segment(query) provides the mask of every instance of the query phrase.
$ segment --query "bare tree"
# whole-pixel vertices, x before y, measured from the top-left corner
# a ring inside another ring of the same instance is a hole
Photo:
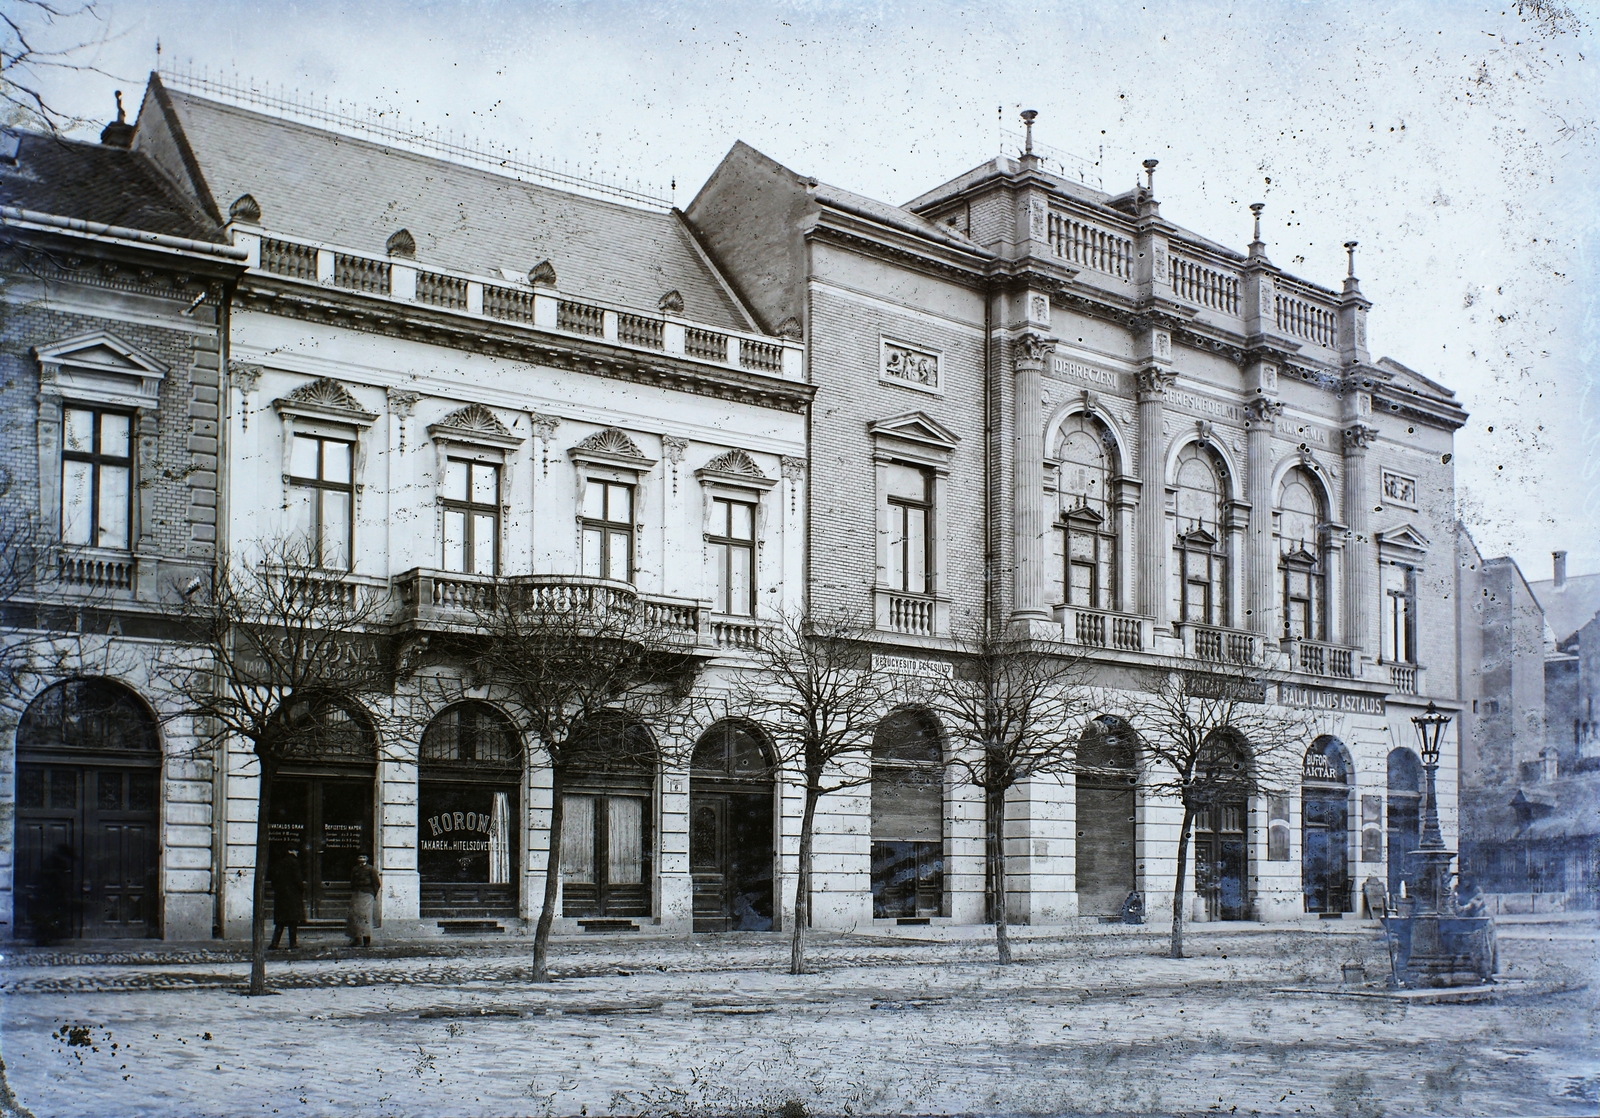
[[[169,718],[190,718],[196,728],[197,751],[224,765],[229,740],[247,741],[259,770],[252,910],[252,961],[249,994],[265,994],[266,889],[270,868],[270,815],[278,772],[285,762],[298,758],[351,752],[355,738],[384,740],[395,733],[380,734],[377,723],[394,717],[366,700],[391,692],[393,675],[385,636],[387,603],[381,595],[371,594],[318,565],[305,545],[293,540],[266,544],[257,563],[218,560],[209,587],[198,580],[178,593],[174,609],[186,638],[163,653],[155,668],[156,686],[166,693]],[[351,723],[357,714],[375,724],[363,727]]]
[[[48,675],[51,660],[48,639],[39,626],[38,595],[47,577],[46,566],[47,542],[35,518],[29,516],[8,499],[0,504],[0,624],[4,625],[4,639],[0,641],[0,725],[9,726],[19,718],[29,695],[37,689],[38,682]]]
[[[1078,651],[1013,634],[979,621],[956,638],[958,652],[951,678],[926,688],[928,705],[940,716],[954,742],[945,762],[960,782],[981,788],[985,803],[985,850],[990,889],[989,918],[995,925],[998,962],[1010,964],[1006,883],[1006,803],[1012,789],[1035,779],[1063,776],[1073,771],[1078,739],[1091,710],[1085,661]]]
[[[729,704],[764,727],[776,750],[775,764],[780,773],[798,772],[804,791],[789,973],[806,974],[805,937],[811,920],[815,816],[822,797],[870,782],[870,749],[876,727],[884,714],[890,689],[888,678],[874,662],[861,625],[848,617],[784,614],[751,653],[753,665],[734,680]]]
[[[110,77],[93,63],[96,52],[109,38],[109,24],[95,0],[59,4],[52,0],[13,0],[8,6],[0,6],[0,103],[6,125],[28,125],[59,133],[86,122],[61,111],[49,88],[58,75],[90,72]]]
[[[1120,692],[1116,711],[1138,735],[1143,770],[1139,782],[1147,795],[1177,801],[1182,807],[1172,912],[1171,958],[1182,958],[1186,874],[1192,827],[1197,816],[1231,801],[1286,794],[1299,773],[1295,762],[1316,729],[1316,719],[1309,713],[1269,702],[1274,685],[1259,667],[1220,663],[1169,672],[1151,692]]]
[[[467,666],[467,684],[486,686],[508,696],[519,712],[532,743],[550,768],[552,800],[544,894],[534,937],[533,981],[549,982],[549,938],[559,902],[565,789],[573,772],[621,772],[655,767],[661,760],[651,742],[627,733],[597,733],[609,718],[650,722],[687,701],[694,679],[694,627],[665,608],[643,601],[628,587],[596,580],[516,575],[476,585],[469,604],[476,635],[460,638],[457,649]]]

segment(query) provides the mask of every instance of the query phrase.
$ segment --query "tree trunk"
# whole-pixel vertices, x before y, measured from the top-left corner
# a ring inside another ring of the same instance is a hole
[[[252,892],[251,966],[248,990],[250,997],[268,993],[266,982],[266,952],[268,940],[266,929],[266,889],[270,873],[270,811],[276,776],[276,764],[258,757],[260,767],[255,862]],[[227,763],[225,746],[221,751],[222,763]]]
[[[1173,906],[1170,957],[1176,959],[1184,958],[1183,946],[1184,892],[1193,811],[1186,805],[1179,840]]]
[[[532,982],[549,983],[548,957],[549,941],[560,894],[560,866],[562,833],[564,821],[564,774],[562,765],[552,764],[552,798],[545,883],[542,906],[535,930],[532,969]]]
[[[808,781],[800,835],[797,880],[791,946],[790,974],[795,975],[807,974],[805,958],[805,936],[811,920],[811,906],[814,818],[820,793],[813,782]]]
[[[993,896],[993,916],[996,932],[997,959],[999,964],[1006,965],[1012,961],[1008,935],[1008,922],[1006,882],[1005,831],[1006,789],[986,790],[986,802],[989,862]]]

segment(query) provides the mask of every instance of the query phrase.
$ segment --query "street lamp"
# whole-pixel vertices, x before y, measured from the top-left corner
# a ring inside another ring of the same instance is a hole
[[[1420,848],[1412,853],[1419,867],[1421,880],[1417,890],[1411,928],[1411,949],[1407,969],[1408,984],[1415,986],[1447,986],[1457,984],[1470,978],[1454,951],[1448,950],[1441,934],[1440,917],[1455,915],[1441,910],[1446,906],[1446,885],[1455,853],[1446,849],[1440,830],[1437,806],[1436,774],[1441,755],[1444,734],[1454,716],[1439,710],[1431,700],[1424,713],[1410,719],[1416,729],[1426,775],[1425,788],[1426,797]]]
[[[1436,777],[1444,734],[1452,719],[1451,714],[1440,711],[1431,700],[1424,713],[1411,719],[1417,731],[1420,751],[1426,774],[1426,797],[1421,844],[1422,850],[1444,850],[1444,844],[1440,830],[1436,799]]]

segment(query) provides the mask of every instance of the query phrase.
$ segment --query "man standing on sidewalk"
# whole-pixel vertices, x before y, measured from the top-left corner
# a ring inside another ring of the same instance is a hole
[[[289,929],[289,949],[297,948],[298,928],[305,918],[304,895],[304,874],[299,862],[297,850],[291,847],[273,868],[271,878],[274,891],[273,911],[275,928],[269,949],[278,949],[285,928]]]
[[[367,855],[361,854],[351,876],[352,893],[350,914],[347,931],[352,946],[371,946],[372,924],[376,899],[381,886],[381,875],[371,864]]]

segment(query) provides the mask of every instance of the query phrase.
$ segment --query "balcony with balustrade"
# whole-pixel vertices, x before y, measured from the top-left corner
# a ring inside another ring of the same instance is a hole
[[[1280,646],[1286,655],[1290,672],[1336,679],[1354,679],[1360,676],[1360,662],[1358,649],[1316,641],[1301,639],[1285,639]]]
[[[633,635],[667,649],[686,651],[724,647],[722,637],[733,643],[739,636],[731,631],[719,635],[710,624],[710,611],[701,600],[643,593],[629,583],[587,576],[538,574],[498,578],[415,567],[392,579],[393,612],[390,620],[398,632],[481,633],[499,604],[496,595],[510,594],[519,609],[572,619],[577,632],[588,626],[597,636],[612,632]]]
[[[1183,655],[1187,658],[1209,663],[1245,666],[1261,666],[1265,650],[1258,634],[1242,630],[1191,623],[1176,623],[1174,629],[1182,643]]]
[[[1120,652],[1151,652],[1155,647],[1153,618],[1063,604],[1055,607],[1055,619],[1061,624],[1064,643],[1071,645]]]
[[[477,275],[430,268],[409,257],[389,257],[318,242],[309,242],[236,223],[229,227],[235,244],[248,252],[250,273],[313,288],[346,291],[396,307],[415,306],[471,320],[550,335],[600,341],[624,350],[793,382],[803,381],[803,347],[799,340],[711,328],[682,319],[668,310],[649,312],[564,293],[553,286],[499,276]]]

